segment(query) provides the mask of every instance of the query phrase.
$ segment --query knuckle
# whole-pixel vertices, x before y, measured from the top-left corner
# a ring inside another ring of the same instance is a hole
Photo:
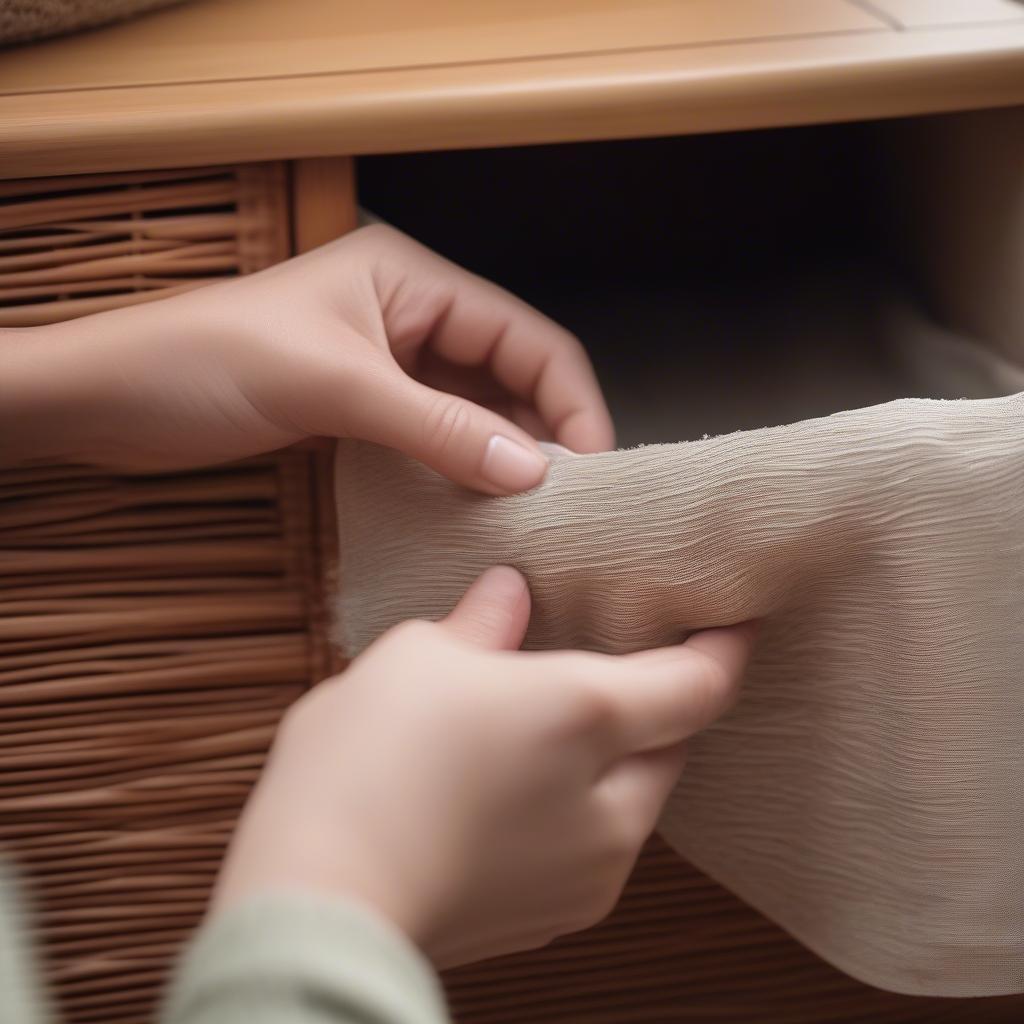
[[[702,652],[697,652],[695,659],[692,663],[690,676],[692,697],[695,705],[696,719],[703,724],[709,724],[727,709],[737,689],[737,682],[730,675],[723,664],[715,658]]]
[[[438,395],[431,403],[423,422],[423,439],[428,449],[443,452],[448,452],[464,433],[469,424],[469,411],[463,403],[448,395]]]
[[[534,933],[528,941],[526,948],[536,950],[546,948],[563,936],[567,930],[566,928],[557,926],[550,926]]]
[[[572,931],[582,930],[596,926],[611,915],[618,903],[624,883],[622,879],[615,877],[610,877],[597,889],[592,897],[580,911],[572,923]]]
[[[433,623],[423,619],[410,619],[390,628],[380,641],[390,646],[404,646],[408,644],[421,644],[426,642],[435,635],[437,626]]]
[[[624,884],[624,880],[620,878],[607,885],[595,908],[596,919],[592,923],[596,924],[610,916],[619,902]]]
[[[611,867],[621,869],[623,865],[631,865],[646,837],[637,824],[636,816],[618,815],[612,822],[608,830],[606,844],[606,854]]]
[[[301,725],[301,721],[304,716],[303,705],[307,694],[292,703],[281,716],[276,726],[276,737],[279,742],[294,734]]]
[[[279,720],[275,732],[274,746],[278,747],[290,744],[296,737],[300,737],[306,732],[307,722],[311,716],[315,714],[315,705],[319,703],[318,696],[321,692],[318,687],[312,689],[289,705]]]
[[[618,718],[618,707],[612,695],[588,678],[583,684],[578,686],[573,700],[574,722],[582,730],[588,732],[596,732],[612,729]]]
[[[376,245],[392,245],[399,244],[404,236],[396,228],[382,222],[374,222],[363,226],[343,238],[353,243],[357,241],[365,244],[368,243]]]
[[[575,358],[581,358],[589,363],[590,357],[584,344],[576,334],[563,327],[559,327],[559,334],[560,341],[563,351]]]

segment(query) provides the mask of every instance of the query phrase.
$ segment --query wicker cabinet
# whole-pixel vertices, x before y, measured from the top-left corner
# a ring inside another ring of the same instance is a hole
[[[198,921],[234,820],[259,769],[281,710],[328,669],[321,566],[318,474],[326,461],[312,446],[206,471],[122,478],[71,466],[29,466],[0,471],[0,841],[30,876],[49,968],[68,1021],[140,1021],[148,1019],[174,953]],[[235,274],[252,272],[287,257],[291,249],[288,166],[269,164],[12,181],[0,186],[0,325],[39,324],[169,295]]]
[[[0,86],[0,328],[43,324],[175,293],[257,270],[342,234],[356,224],[353,154],[685,134],[1024,104],[1024,12],[1011,0],[958,4],[802,0],[643,5],[644,13],[584,0],[559,16],[520,3],[339,5],[330,0],[223,0],[176,7],[139,21],[2,55]],[[74,467],[33,465],[0,470],[0,846],[14,852],[32,882],[47,964],[69,1024],[141,1024],[149,1018],[176,951],[199,919],[234,819],[259,771],[277,719],[294,698],[338,666],[327,640],[334,537],[329,450],[313,444],[213,470],[122,478]],[[756,1020],[778,1024],[1018,1021],[1024,996],[966,1002],[914,999],[871,990],[834,970],[653,840],[610,921],[544,950],[451,972],[447,981],[454,1011],[463,1024],[654,1024]],[[1020,164],[971,159],[1002,145],[980,117],[968,121],[948,191],[925,196],[910,180],[903,209],[935,230],[920,232],[923,274],[951,316],[984,330],[986,318],[1019,325],[1020,201],[993,202]],[[973,273],[994,287],[966,289]]]

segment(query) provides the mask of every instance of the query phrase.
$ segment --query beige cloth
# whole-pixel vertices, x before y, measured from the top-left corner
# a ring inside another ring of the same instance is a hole
[[[79,30],[126,18],[153,9],[181,2],[183,0],[0,0],[0,45],[32,40]]]
[[[971,401],[903,400],[785,426],[591,456],[557,456],[541,489],[500,500],[471,495],[395,453],[357,442],[339,445],[337,494],[342,550],[340,616],[343,646],[356,653],[387,627],[410,616],[438,618],[482,569],[499,561],[518,566],[529,579],[535,605],[527,645],[534,648],[578,646],[617,653],[672,642],[688,630],[763,616],[766,624],[740,705],[725,721],[693,742],[689,767],[662,820],[661,831],[681,852],[841,969],[878,987],[924,995],[994,995],[1024,990],[1024,395]],[[973,376],[972,388],[1006,386],[1020,371],[988,363]],[[903,332],[902,363],[936,370],[911,331]],[[949,365],[963,375],[963,351],[954,338],[929,338],[929,344],[951,347]]]

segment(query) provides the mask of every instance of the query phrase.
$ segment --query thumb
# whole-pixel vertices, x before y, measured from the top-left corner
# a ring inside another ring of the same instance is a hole
[[[397,449],[422,462],[454,482],[490,494],[518,493],[536,486],[544,479],[548,464],[536,441],[520,428],[498,415],[461,397],[435,390],[401,374],[385,382],[384,392],[365,404],[359,432],[363,438]]]
[[[459,638],[475,645],[494,650],[515,650],[520,646],[525,635],[530,613],[530,595],[525,579],[518,571],[508,566],[496,566],[483,573],[469,588],[452,611],[440,624]]]

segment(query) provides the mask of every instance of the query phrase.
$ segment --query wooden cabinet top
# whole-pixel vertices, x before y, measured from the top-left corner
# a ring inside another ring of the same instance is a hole
[[[1024,102],[1024,4],[1014,0],[394,0],[197,0],[125,23],[39,44],[0,50],[0,176],[11,177],[326,155],[644,136],[901,115]]]

